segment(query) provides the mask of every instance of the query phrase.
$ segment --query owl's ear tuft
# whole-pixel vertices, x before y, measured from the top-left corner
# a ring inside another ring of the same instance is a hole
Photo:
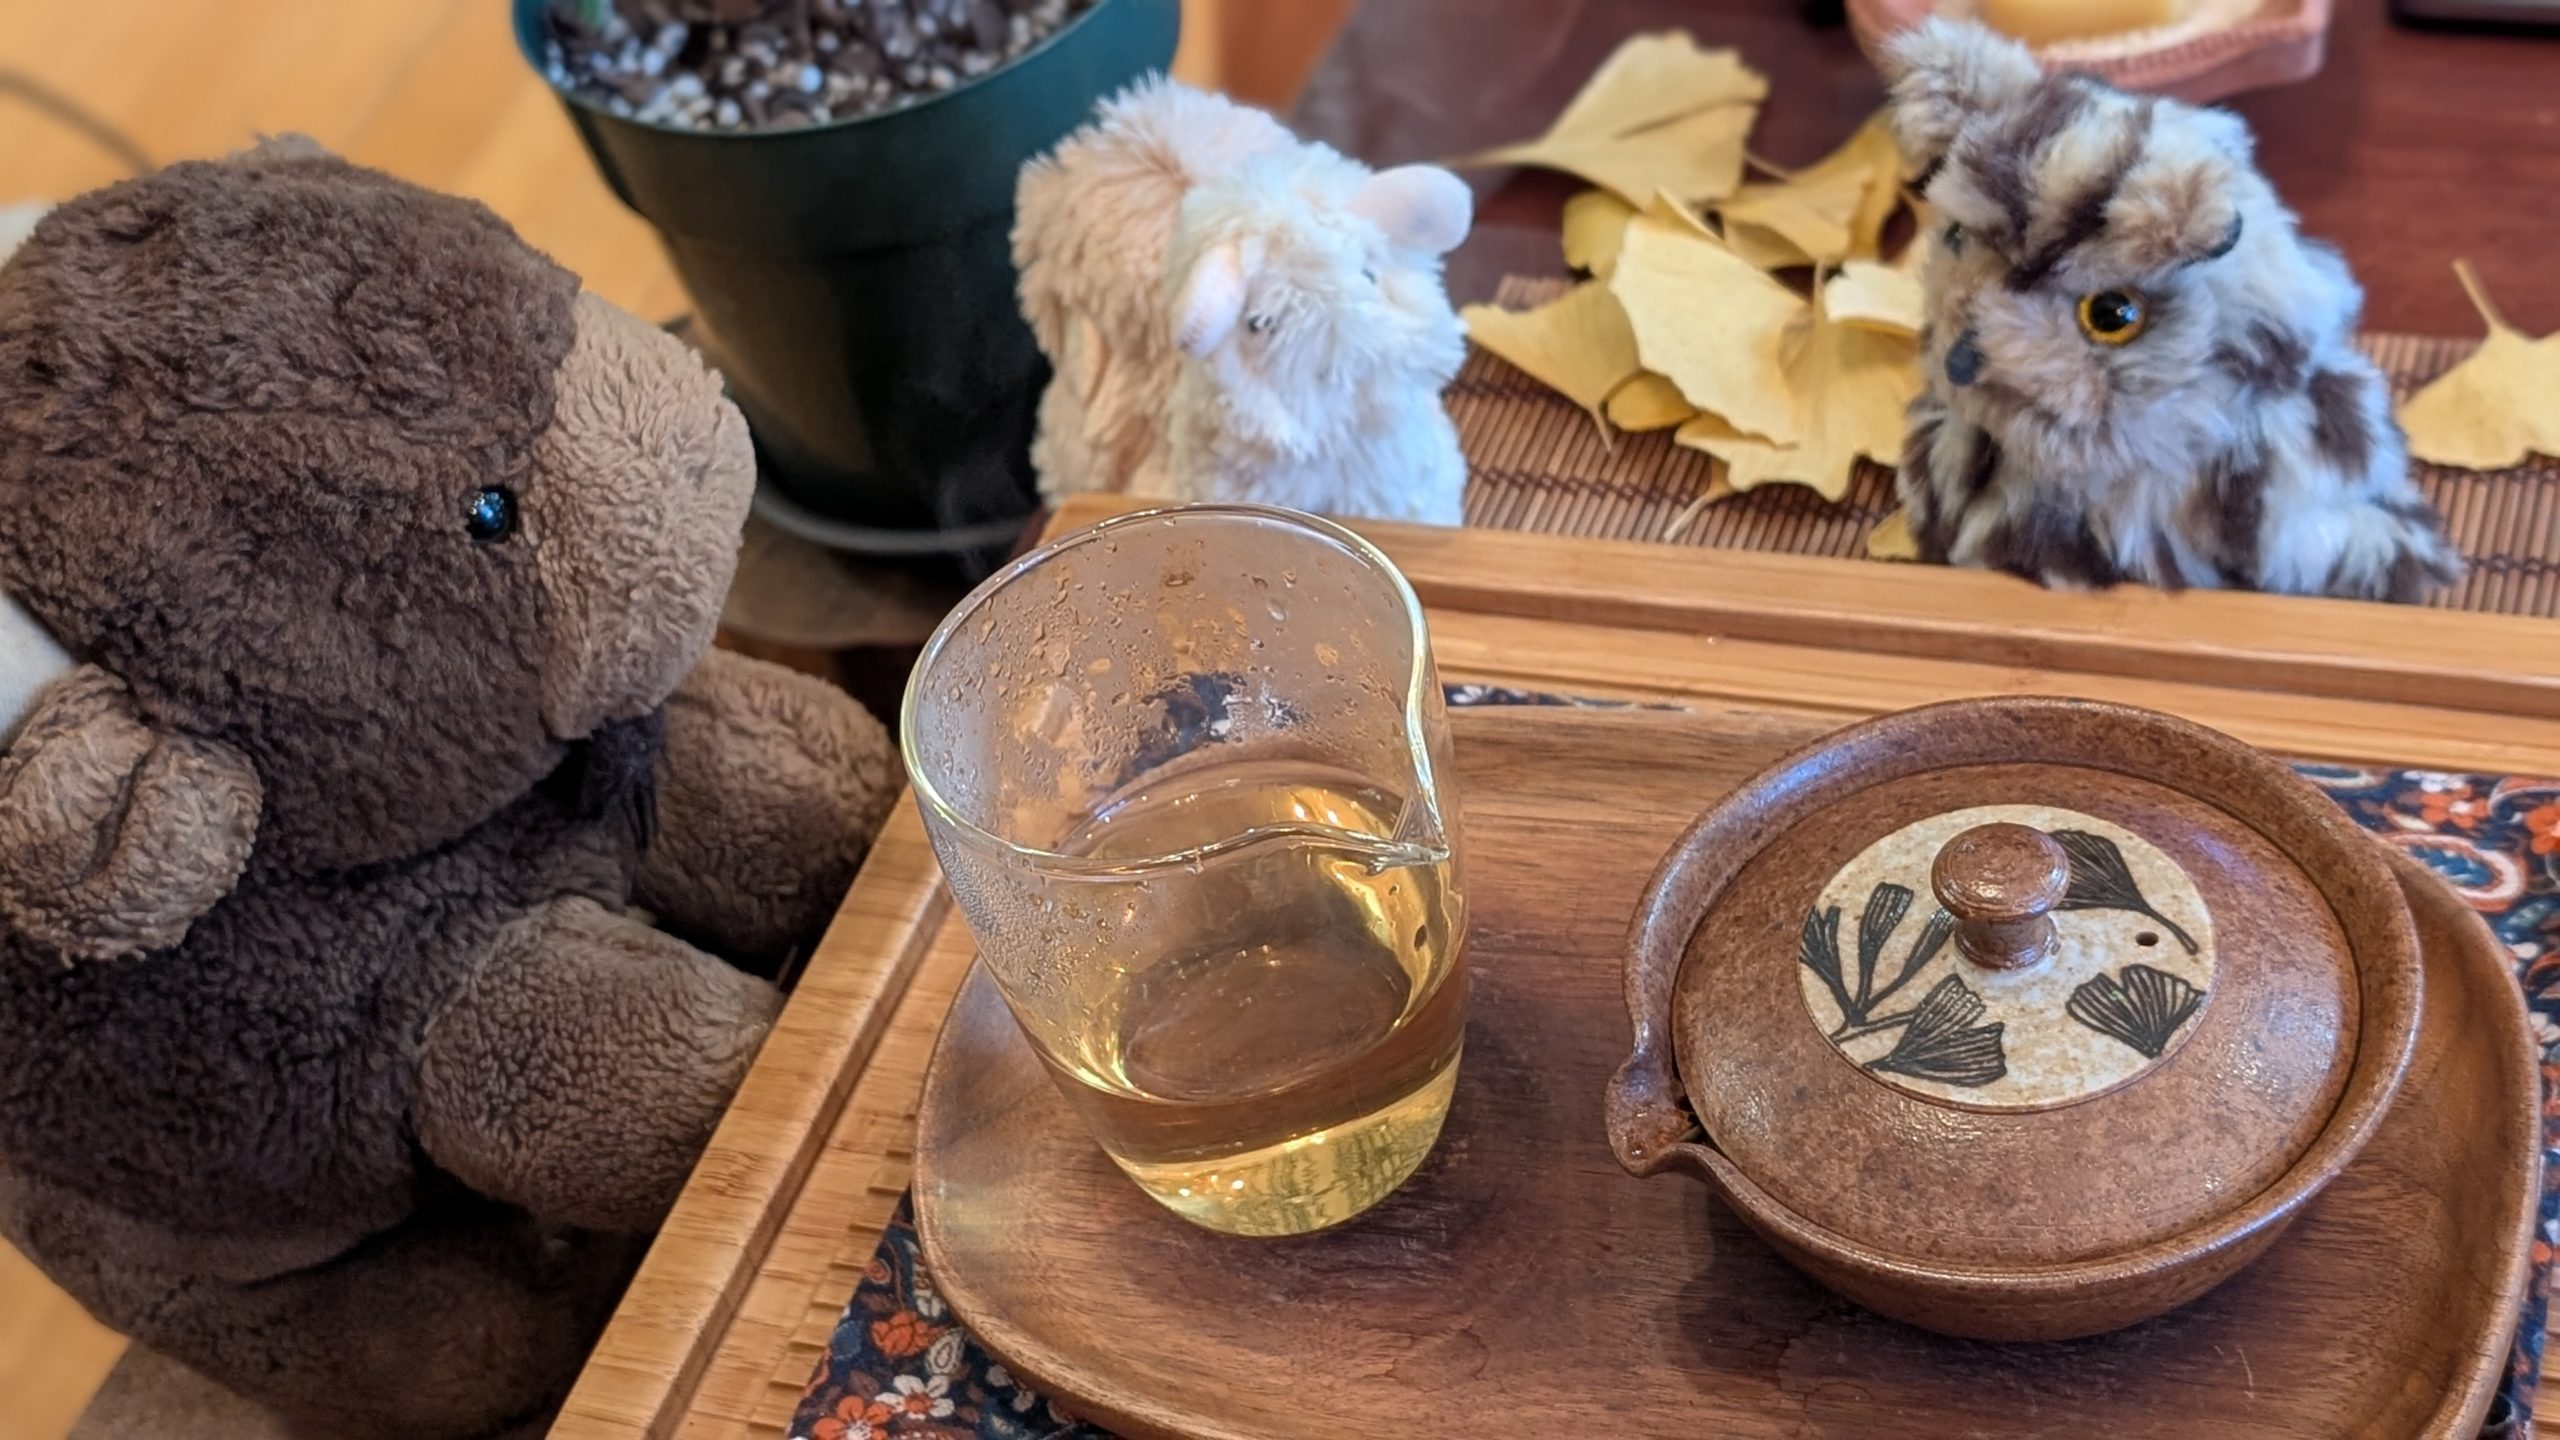
[[[2150,275],[2225,255],[2238,245],[2244,230],[2240,193],[2240,169],[2227,150],[2215,145],[2155,146],[2126,177],[2105,209],[2105,234],[2112,264],[2125,274]]]
[[[1940,164],[1964,123],[1976,116],[2004,108],[2032,90],[2042,78],[2041,68],[2025,46],[1975,23],[1932,17],[1887,41],[1880,59],[1891,86],[1890,124],[1911,169],[1923,174]]]

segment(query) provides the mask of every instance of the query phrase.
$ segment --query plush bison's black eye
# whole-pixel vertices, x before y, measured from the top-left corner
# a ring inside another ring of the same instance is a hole
[[[1963,252],[1964,230],[1960,223],[1950,221],[1943,233],[1943,243],[1951,254],[1960,256]]]
[[[474,541],[491,542],[503,540],[513,533],[517,524],[515,497],[504,487],[488,487],[477,491],[466,503],[465,528]]]

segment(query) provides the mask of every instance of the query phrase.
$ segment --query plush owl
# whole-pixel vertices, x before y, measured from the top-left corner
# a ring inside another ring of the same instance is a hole
[[[1898,488],[1923,559],[2011,571],[2056,587],[2210,585],[2412,602],[2455,580],[2460,566],[2435,514],[2414,487],[2383,377],[2352,343],[2362,295],[2336,250],[2306,238],[2251,161],[2251,135],[2234,114],[2120,91],[2084,74],[2045,74],[2024,47],[1972,24],[1933,19],[1895,39],[1887,53],[1894,129],[1934,214],[1924,265],[1923,392],[1914,403]]]

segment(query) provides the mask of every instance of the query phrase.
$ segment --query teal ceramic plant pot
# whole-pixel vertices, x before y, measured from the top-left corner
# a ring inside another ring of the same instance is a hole
[[[658,230],[695,307],[694,336],[721,369],[751,425],[766,472],[794,509],[822,518],[837,544],[886,552],[976,549],[1036,508],[1028,451],[1038,394],[1049,373],[1018,310],[1009,242],[1017,170],[1089,117],[1097,99],[1170,62],[1178,32],[1178,0],[1103,0],[1014,63],[944,94],[886,113],[800,129],[740,134],[690,132],[615,116],[574,94],[561,98],[614,193]],[[539,71],[546,0],[513,0],[517,40]]]

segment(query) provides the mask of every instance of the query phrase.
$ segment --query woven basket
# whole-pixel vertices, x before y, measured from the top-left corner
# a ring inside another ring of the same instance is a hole
[[[2296,82],[2317,73],[2323,62],[2333,0],[2262,0],[2255,12],[2226,25],[2200,31],[2184,24],[2100,40],[2073,41],[2038,52],[2050,66],[2092,73],[2120,87],[2204,103],[2252,89]],[[1861,46],[1872,58],[1886,39],[1932,14],[1966,8],[1940,0],[1846,0],[1848,19]]]

